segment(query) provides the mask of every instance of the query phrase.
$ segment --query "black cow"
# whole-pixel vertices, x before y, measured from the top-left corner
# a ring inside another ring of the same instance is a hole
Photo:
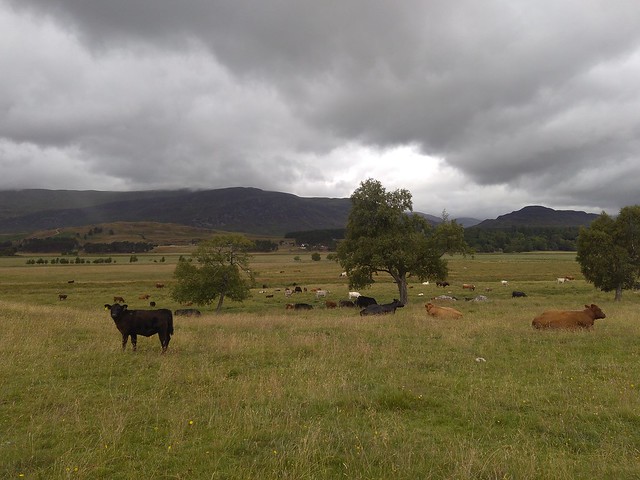
[[[342,307],[348,308],[352,308],[356,306],[354,302],[349,300],[340,300],[339,302],[339,306]]]
[[[519,291],[513,291],[512,294],[512,298],[521,297],[527,297],[526,293]]]
[[[303,303],[298,303],[294,304],[294,310],[312,310],[313,308],[313,306],[309,304]]]
[[[365,308],[370,305],[376,305],[377,301],[372,297],[368,297],[360,295],[355,301],[356,306],[360,308]]]
[[[437,281],[436,284],[437,286],[442,287],[446,287],[450,286],[450,283],[446,281]]]
[[[174,311],[174,315],[179,316],[199,316],[202,314],[199,310],[191,308],[186,308],[188,309],[178,309]]]
[[[110,305],[105,303],[105,309],[109,310],[110,314],[122,336],[122,348],[125,349],[129,335],[134,352],[137,347],[137,335],[142,335],[148,337],[158,334],[162,348],[162,353],[166,353],[171,337],[174,332],[173,325],[173,316],[171,311],[167,309],[149,310],[127,310],[127,305],[116,304]]]
[[[360,316],[373,315],[380,315],[392,313],[394,314],[397,308],[405,307],[399,300],[395,299],[391,303],[378,305],[379,304],[373,304],[368,306],[360,311]]]

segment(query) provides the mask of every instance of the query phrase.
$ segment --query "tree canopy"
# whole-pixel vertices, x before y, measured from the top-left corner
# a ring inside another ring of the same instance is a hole
[[[640,205],[623,207],[615,219],[603,212],[588,228],[582,228],[578,237],[577,246],[577,260],[586,279],[596,287],[606,292],[615,291],[615,301],[621,300],[623,289],[634,288],[640,274]]]
[[[212,303],[218,297],[217,312],[221,309],[225,297],[235,301],[242,301],[248,297],[255,278],[249,267],[250,256],[247,252],[253,247],[253,243],[244,236],[235,234],[217,236],[209,240],[200,243],[191,257],[198,265],[182,259],[176,267],[174,273],[177,283],[171,294],[173,299],[180,302],[192,302],[198,305],[204,305]]]
[[[398,286],[400,301],[405,304],[408,302],[407,279],[409,275],[417,276],[421,281],[443,279],[447,277],[447,263],[442,257],[447,253],[466,253],[468,248],[464,240],[464,228],[454,221],[449,221],[445,213],[442,223],[434,227],[424,218],[412,212],[412,198],[409,190],[401,189],[389,192],[376,179],[368,179],[351,195],[352,209],[348,220],[345,238],[337,246],[337,260],[348,274],[351,288],[360,288],[369,286],[375,282],[374,275],[379,272],[387,272]]]

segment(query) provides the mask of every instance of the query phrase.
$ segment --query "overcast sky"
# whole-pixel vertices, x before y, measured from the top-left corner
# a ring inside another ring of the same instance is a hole
[[[348,197],[367,178],[379,179],[388,190],[407,188],[413,195],[414,210],[439,215],[445,210],[453,217],[492,218],[531,205],[616,214],[621,207],[640,203],[640,2],[636,0],[405,0],[397,2],[385,0],[0,0],[0,189],[33,188],[88,190],[133,190],[249,186],[307,197]]]

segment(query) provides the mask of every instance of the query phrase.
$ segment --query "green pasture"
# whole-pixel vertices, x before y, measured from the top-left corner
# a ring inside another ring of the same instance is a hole
[[[119,333],[102,306],[123,295],[132,309],[148,305],[137,297],[148,292],[159,307],[180,308],[169,296],[178,254],[138,255],[139,262],[129,263],[129,256],[116,257],[113,264],[27,265],[25,257],[0,258],[0,379],[0,478],[55,479],[338,479],[640,479],[640,296],[625,290],[622,303],[585,282],[572,253],[458,256],[450,258],[450,287],[444,289],[412,279],[409,304],[390,317],[360,317],[356,309],[327,309],[311,290],[329,289],[328,301],[346,299],[349,288],[338,264],[325,259],[314,263],[308,251],[255,255],[252,265],[258,284],[245,303],[225,302],[222,315],[205,306],[199,318],[175,317],[175,332],[166,355],[161,355],[158,337],[138,339],[138,352],[121,351]],[[546,308],[580,309],[586,303],[597,303],[608,315],[589,332],[534,331],[530,320]],[[436,320],[426,315],[424,303],[443,292],[461,298],[454,306],[465,314],[461,320]],[[374,286],[360,291],[385,303],[398,295],[394,284],[382,274]],[[286,302],[310,302],[315,309],[304,312],[285,310]],[[284,288],[296,284],[308,291],[285,298]],[[557,276],[574,275],[574,282],[556,284]],[[465,302],[462,297],[487,296],[487,302]],[[513,289],[527,292],[527,298],[510,298]],[[476,284],[474,293],[462,289],[462,283]]]

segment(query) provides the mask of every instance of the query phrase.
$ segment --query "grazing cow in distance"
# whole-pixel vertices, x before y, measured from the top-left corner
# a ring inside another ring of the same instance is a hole
[[[394,298],[393,302],[386,304],[373,304],[369,305],[365,308],[360,311],[360,316],[374,315],[395,314],[396,309],[405,306],[398,300]]]
[[[348,296],[349,300],[354,299],[356,299],[362,295],[359,292],[355,291],[350,291],[348,294]]]
[[[149,294],[141,294],[138,299],[147,300],[151,297],[150,296]]]
[[[113,298],[113,302],[118,303],[125,303],[125,301],[123,297],[118,296],[114,296]]]
[[[444,318],[449,318],[458,319],[463,316],[462,312],[450,307],[443,307],[435,305],[431,303],[427,303],[425,306],[428,314],[435,317]]]
[[[59,294],[58,297],[60,301],[62,300],[66,300],[68,296],[65,294]]]
[[[347,272],[345,271],[346,272],[341,272],[340,275],[341,278],[343,278],[347,277]]]
[[[325,304],[326,308],[331,309],[337,308],[337,303],[332,301],[326,301]]]
[[[442,287],[446,287],[450,286],[450,283],[446,281],[437,281],[436,284],[437,286]]]
[[[302,293],[303,290],[302,289],[300,286],[296,286],[294,289],[294,293]]]
[[[151,310],[128,310],[126,305],[116,303],[112,305],[105,304],[105,309],[110,311],[110,315],[122,335],[122,349],[125,350],[128,337],[131,337],[131,343],[134,352],[137,348],[137,335],[141,335],[149,337],[158,333],[162,349],[162,353],[166,353],[171,337],[174,332],[173,325],[173,316],[171,311],[167,309]]]
[[[575,277],[570,275],[568,275],[564,277],[566,281],[571,281],[575,280]]]
[[[502,280],[501,283],[502,286],[506,286],[508,285],[508,281],[506,280]]]
[[[323,289],[320,289],[316,290],[316,298],[325,297],[327,296],[328,292],[328,291]]]
[[[512,298],[521,297],[527,297],[527,294],[521,291],[513,291],[512,294]]]
[[[595,304],[585,305],[585,310],[554,310],[546,311],[533,319],[532,326],[537,329],[586,329],[588,330],[592,328],[596,319],[603,319],[607,317],[602,310]]]
[[[72,284],[76,281],[74,280],[68,280],[67,282],[68,284]]]
[[[156,303],[155,301],[151,301],[150,304],[151,307],[156,307]]]
[[[354,302],[350,300],[340,300],[339,302],[339,306],[342,308],[352,308],[356,306]]]
[[[178,309],[174,311],[174,315],[179,316],[201,316],[201,312],[199,310],[191,308],[186,308],[188,309]]]
[[[566,279],[565,277],[558,277],[556,280],[558,284],[562,284],[565,283]]]
[[[165,285],[162,283],[156,283],[156,288],[164,288]]]
[[[356,306],[360,307],[361,308],[366,308],[367,306],[377,304],[377,302],[375,298],[361,295],[356,298],[355,302]]]
[[[462,287],[463,289],[467,289],[473,291],[475,290],[475,285],[471,284],[463,284]]]

